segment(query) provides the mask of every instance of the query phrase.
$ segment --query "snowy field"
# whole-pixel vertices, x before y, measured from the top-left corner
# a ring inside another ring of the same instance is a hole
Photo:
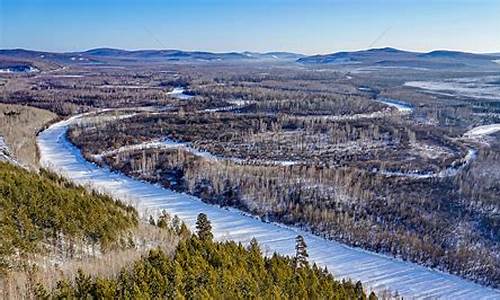
[[[173,215],[178,215],[193,229],[196,217],[201,212],[206,213],[212,222],[215,237],[219,240],[235,240],[247,244],[252,237],[257,238],[266,254],[270,254],[275,251],[289,256],[294,253],[295,236],[300,233],[304,236],[309,247],[310,260],[327,267],[337,278],[349,278],[362,281],[368,289],[381,290],[389,288],[408,298],[479,299],[500,299],[500,291],[482,286],[449,274],[435,271],[410,263],[400,261],[381,255],[345,246],[339,243],[323,239],[298,229],[264,222],[233,209],[226,209],[204,203],[195,197],[175,192],[113,172],[90,163],[83,158],[79,150],[66,139],[65,135],[68,125],[77,118],[74,117],[53,125],[39,135],[38,140],[41,160],[41,164],[80,184],[87,184],[97,190],[108,193],[126,202],[134,203],[142,214],[152,214],[164,210]]]
[[[449,96],[460,96],[478,99],[489,99],[491,100],[500,99],[500,76],[484,76],[482,77],[472,77],[449,79],[441,81],[410,81],[405,83],[404,86],[417,88],[425,90],[431,93]]]

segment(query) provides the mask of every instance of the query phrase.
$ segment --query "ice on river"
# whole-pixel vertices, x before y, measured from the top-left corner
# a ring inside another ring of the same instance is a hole
[[[205,212],[212,222],[215,237],[219,240],[234,240],[247,244],[253,236],[260,242],[265,253],[270,254],[275,251],[289,256],[294,253],[295,235],[302,234],[307,241],[310,260],[327,267],[337,278],[349,278],[362,281],[368,289],[381,290],[387,288],[397,291],[406,298],[432,298],[439,297],[449,299],[500,299],[500,291],[482,286],[449,274],[435,271],[415,264],[404,262],[385,256],[349,247],[336,242],[327,240],[298,229],[264,222],[233,209],[226,209],[204,203],[196,197],[172,191],[155,185],[140,181],[95,165],[85,160],[78,149],[67,140],[65,135],[68,126],[75,118],[56,123],[40,134],[38,140],[41,160],[41,164],[80,184],[87,184],[97,190],[105,192],[125,201],[134,201],[141,212],[156,210],[164,210],[173,215],[179,215],[192,229],[198,213]]]

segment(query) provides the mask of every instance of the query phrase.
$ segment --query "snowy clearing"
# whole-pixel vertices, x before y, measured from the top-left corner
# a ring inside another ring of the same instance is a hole
[[[388,105],[388,106],[396,108],[400,113],[405,114],[409,114],[413,112],[413,108],[412,105],[400,100],[383,97],[379,97],[375,100],[378,102]]]
[[[476,127],[464,133],[464,137],[472,138],[475,137],[481,137],[492,134],[496,132],[500,131],[500,124],[492,124],[488,125],[485,125]]]
[[[19,73],[30,73],[39,72],[39,69],[30,66],[26,68],[18,68],[14,67],[8,68],[0,68],[0,73],[12,74]]]
[[[143,85],[102,85],[98,87],[104,89],[111,89],[115,88],[124,89],[158,89],[158,87]]]
[[[253,160],[222,157],[207,151],[199,150],[190,146],[189,143],[176,142],[166,138],[159,140],[155,140],[137,144],[124,146],[113,150],[107,151],[93,156],[94,159],[98,160],[102,160],[103,157],[131,151],[154,149],[182,149],[196,156],[213,161],[227,161],[239,164],[250,164],[273,165],[277,165],[288,166],[297,164],[299,162],[293,161],[263,160]]]
[[[180,100],[188,100],[194,97],[195,96],[185,94],[185,89],[181,87],[176,87],[171,91],[167,93],[169,95]]]
[[[51,77],[58,78],[81,78],[85,77],[84,75],[72,74],[53,74],[55,75],[51,75]]]
[[[418,170],[414,172],[389,171],[380,171],[381,174],[388,176],[393,176],[408,177],[417,179],[438,178],[452,177],[455,176],[464,168],[477,158],[477,150],[469,149],[464,157],[464,158],[454,161],[451,165],[444,169],[438,172],[434,173],[419,173]]]
[[[409,81],[404,83],[404,86],[412,87],[422,89],[432,93],[447,96],[462,96],[477,99],[489,99],[491,100],[500,99],[500,76],[484,76],[482,77],[473,77],[449,79],[441,81]]]
[[[327,240],[298,229],[264,222],[233,209],[226,209],[203,203],[200,199],[189,195],[174,192],[159,186],[140,181],[95,165],[85,160],[78,149],[64,137],[68,127],[77,117],[73,117],[67,120],[54,124],[40,134],[38,140],[42,165],[55,171],[79,184],[87,184],[94,189],[108,193],[124,201],[135,203],[142,214],[165,209],[168,213],[179,216],[193,229],[197,214],[203,211],[212,220],[214,235],[219,241],[229,239],[248,243],[253,236],[260,242],[264,251],[269,254],[275,251],[288,256],[294,254],[295,236],[299,234],[304,236],[309,246],[310,260],[327,267],[337,278],[350,278],[361,281],[369,289],[381,290],[387,288],[398,291],[400,295],[410,298],[483,299],[500,299],[500,291],[482,286],[456,276],[432,270],[410,263],[404,262],[381,255],[346,246],[336,242]]]

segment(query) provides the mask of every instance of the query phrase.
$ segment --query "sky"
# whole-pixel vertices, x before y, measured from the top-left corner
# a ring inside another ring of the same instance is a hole
[[[270,0],[41,0],[0,0],[0,48],[22,48],[58,52],[77,51],[100,47],[109,47],[127,49],[167,49],[200,50],[219,52],[236,51],[288,51],[309,54],[319,54],[376,47],[393,47],[407,50],[426,51],[438,49],[459,50],[473,52],[500,52],[500,0]]]

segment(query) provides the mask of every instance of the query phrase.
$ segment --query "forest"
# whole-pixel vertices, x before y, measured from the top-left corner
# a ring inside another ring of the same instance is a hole
[[[216,242],[212,240],[210,222],[204,214],[199,214],[197,222],[197,234],[190,234],[180,241],[172,257],[155,248],[129,267],[125,268],[116,276],[111,278],[93,277],[80,271],[73,279],[58,282],[56,288],[48,290],[42,286],[37,286],[37,298],[44,299],[148,299],[154,298],[171,299],[349,299],[358,300],[365,299],[374,300],[378,297],[372,292],[367,296],[360,282],[336,281],[329,272],[307,261],[307,244],[301,236],[297,236],[296,253],[295,257],[284,257],[276,254],[265,258],[255,238],[247,247],[233,242]],[[174,230],[171,224],[163,223],[166,230]]]
[[[255,239],[247,247],[233,242],[213,242],[210,222],[206,216],[201,214],[197,223],[197,235],[191,234],[184,223],[176,216],[172,217],[164,212],[156,218],[150,217],[147,225],[142,225],[147,220],[140,220],[135,209],[103,195],[97,194],[75,185],[52,173],[42,170],[38,174],[7,163],[0,162],[0,255],[0,287],[17,286],[17,292],[1,291],[0,296],[11,297],[26,297],[40,299],[141,299],[160,298],[193,299],[217,298],[232,299],[254,298],[261,299],[377,299],[374,293],[367,294],[360,282],[336,281],[327,270],[307,262],[307,242],[298,238],[297,255],[293,257],[284,257],[276,254],[265,258]],[[39,257],[54,257],[55,253],[62,252],[65,258],[60,264],[72,264],[83,259],[82,252],[91,250],[91,257],[97,257],[96,261],[64,275],[40,278],[44,263]],[[152,226],[168,237],[157,244],[152,239],[143,241],[155,246],[142,253],[133,234],[137,226]],[[116,261],[121,254],[136,258],[114,272],[99,270],[96,264],[110,264],[104,258]],[[20,282],[8,283],[16,278],[26,280],[26,287],[22,287]],[[27,279],[18,276],[18,272],[26,272]],[[117,248],[130,250],[114,252]]]
[[[82,152],[87,160],[140,179],[160,184],[176,191],[194,195],[211,204],[234,207],[264,220],[299,227],[322,237],[458,275],[486,285],[500,287],[500,233],[499,200],[500,186],[498,134],[469,139],[464,133],[477,126],[500,122],[498,101],[425,92],[405,85],[406,81],[441,80],[446,77],[467,78],[489,74],[455,69],[453,75],[441,70],[387,69],[371,69],[358,66],[315,66],[278,64],[184,63],[157,62],[68,65],[64,68],[38,73],[4,75],[0,84],[0,102],[21,104],[43,108],[64,117],[84,112],[94,112],[92,116],[70,128],[67,136]],[[173,90],[182,90],[181,97]]]
[[[32,255],[50,251],[61,246],[70,257],[84,250],[84,244],[90,244],[94,250],[105,251],[125,242],[129,230],[138,224],[138,215],[134,208],[123,204],[106,196],[87,191],[82,187],[76,186],[59,176],[42,170],[40,174],[33,173],[7,163],[0,162],[0,231],[2,235],[0,242],[0,271],[4,273],[10,270],[22,268],[24,263],[29,265],[27,258]]]
[[[167,112],[151,115],[142,113],[118,121],[76,125],[67,134],[89,159],[136,177],[161,184],[177,191],[193,194],[210,203],[235,207],[259,216],[264,219],[307,228],[317,234],[355,246],[359,246],[458,274],[484,282],[494,284],[500,280],[500,263],[497,258],[499,223],[493,212],[498,191],[498,180],[482,180],[485,184],[470,185],[470,178],[466,174],[481,174],[463,162],[465,146],[455,140],[443,138],[438,130],[406,125],[392,121],[331,121],[297,120],[292,116],[283,114],[278,116],[242,113],[188,113],[180,114]],[[431,174],[453,165],[463,169],[459,176],[441,177],[384,176],[382,172],[422,169],[417,175]],[[484,161],[493,162],[499,153],[493,147],[479,150],[475,166]],[[162,148],[161,141],[168,145],[169,141],[187,142],[190,148]],[[147,141],[160,141],[160,147],[149,149],[140,147],[128,150],[127,145],[147,145]]]

